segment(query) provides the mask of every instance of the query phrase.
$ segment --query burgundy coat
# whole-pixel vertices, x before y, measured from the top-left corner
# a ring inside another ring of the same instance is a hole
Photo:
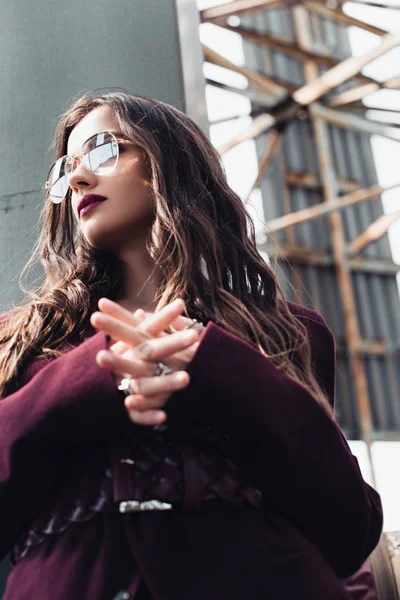
[[[168,403],[168,427],[165,434],[135,425],[128,418],[121,394],[115,387],[112,375],[96,365],[95,355],[108,344],[105,334],[97,333],[54,360],[31,363],[19,390],[0,401],[0,559],[12,549],[14,564],[3,600],[69,600],[74,599],[107,600],[139,597],[134,592],[141,577],[153,600],[268,600],[346,600],[348,596],[340,580],[356,571],[378,542],[383,522],[379,495],[363,481],[357,462],[337,426],[302,386],[292,381],[256,350],[211,322],[188,369],[192,381],[187,389],[173,395]],[[310,330],[317,377],[333,403],[335,362],[333,336],[319,314],[293,304],[292,309]],[[150,498],[177,498],[173,510],[122,514],[117,510],[121,500]]]

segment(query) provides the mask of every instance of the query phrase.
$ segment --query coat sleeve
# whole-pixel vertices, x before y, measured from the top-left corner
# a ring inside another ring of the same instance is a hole
[[[364,482],[356,459],[352,454],[339,428],[305,388],[278,370],[269,359],[243,341],[210,322],[197,352],[188,369],[191,379],[190,387],[172,396],[168,406],[168,422],[170,429],[179,434],[185,435],[207,425],[217,428],[232,439],[238,450],[238,462],[249,480],[263,492],[265,504],[286,517],[313,543],[338,575],[343,578],[356,571],[378,542],[382,526],[382,511],[379,495]],[[312,341],[314,351],[316,372],[322,386],[333,402],[335,368],[334,337],[320,316],[316,336]]]
[[[14,393],[0,400],[0,559],[8,552],[21,533],[44,508],[44,504],[56,482],[63,476],[71,458],[76,459],[83,444],[99,442],[115,438],[127,431],[133,426],[125,410],[122,394],[116,389],[111,373],[97,366],[95,359],[97,352],[107,345],[105,334],[98,333],[75,348],[46,364],[32,376],[30,380]]]

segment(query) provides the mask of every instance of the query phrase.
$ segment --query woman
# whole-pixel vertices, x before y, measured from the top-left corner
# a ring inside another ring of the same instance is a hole
[[[229,189],[216,152],[196,125],[182,113],[164,103],[120,93],[81,97],[61,118],[57,133],[57,161],[49,173],[39,252],[47,278],[29,302],[4,317],[1,330],[0,475],[0,558],[11,549],[13,566],[4,600],[128,599],[179,600],[264,599],[344,600],[348,597],[341,579],[356,571],[377,543],[382,526],[379,496],[365,482],[332,416],[334,388],[334,344],[331,332],[319,314],[283,300],[274,275],[257,252],[253,232],[240,199]]]

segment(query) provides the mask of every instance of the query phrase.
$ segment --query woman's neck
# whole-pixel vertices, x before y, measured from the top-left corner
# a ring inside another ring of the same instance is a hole
[[[159,274],[158,270],[146,249],[141,252],[133,251],[122,258],[124,266],[122,295],[116,301],[127,309],[133,312],[140,308],[150,312],[155,310],[155,299],[159,284]]]

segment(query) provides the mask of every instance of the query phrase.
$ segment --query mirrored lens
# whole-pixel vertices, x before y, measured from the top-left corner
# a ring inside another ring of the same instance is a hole
[[[49,191],[49,196],[51,200],[55,203],[60,203],[64,198],[68,190],[69,184],[68,179],[68,175],[66,172],[66,157],[62,157],[56,162],[52,168],[49,173],[47,186]]]
[[[86,141],[82,149],[82,153],[73,158],[66,156],[59,159],[54,165],[50,171],[46,186],[50,199],[55,203],[61,203],[68,191],[70,176],[78,166],[80,162],[89,170],[98,175],[110,175],[117,165],[119,153],[118,143],[115,137],[112,133],[102,132],[95,135]]]
[[[115,137],[108,133],[101,133],[94,136],[87,141],[82,150],[83,155],[82,160],[84,166],[94,173],[101,175],[108,175],[115,169],[118,158],[118,144]]]

